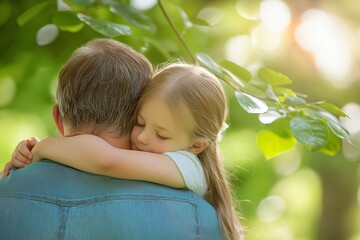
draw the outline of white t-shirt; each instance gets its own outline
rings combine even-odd
[[[203,196],[208,188],[203,168],[198,158],[195,154],[185,151],[181,150],[176,152],[165,152],[164,154],[170,157],[174,162],[177,166],[183,178],[187,188],[197,193],[198,195]]]

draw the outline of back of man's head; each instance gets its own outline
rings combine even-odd
[[[91,132],[96,131],[109,130],[113,131],[114,136],[124,136],[130,132],[135,122],[135,116],[136,102],[139,94],[146,82],[151,78],[153,69],[149,61],[141,54],[135,51],[126,45],[116,41],[108,39],[96,39],[89,42],[75,51],[61,71],[59,75],[59,79],[56,97],[64,123],[74,132],[85,130]]]

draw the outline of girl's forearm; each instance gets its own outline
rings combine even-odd
[[[32,151],[34,156],[35,161],[46,158],[77,169],[91,173],[125,179],[142,180],[161,184],[172,187],[179,188],[185,187],[185,183],[180,172],[174,162],[166,155],[131,150],[119,149],[114,147],[102,139],[93,135],[78,135],[73,137],[53,138],[47,138],[39,142]]]
[[[97,173],[93,171],[95,171],[101,159],[100,157],[101,151],[107,151],[104,149],[110,145],[103,140],[95,136],[89,135],[78,135],[80,136],[58,138],[52,137],[46,138],[42,140],[34,147],[32,151],[33,155],[33,161],[39,161],[42,159],[47,159],[85,171],[93,173]]]

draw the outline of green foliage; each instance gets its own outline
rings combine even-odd
[[[18,17],[17,22],[20,25],[18,26],[22,26],[25,24],[40,13],[41,12],[49,5],[53,2],[51,1],[45,1],[47,2],[42,2],[38,4],[37,4],[32,7],[28,9]]]
[[[315,151],[320,149],[324,147],[327,143],[329,136],[328,132],[328,128],[326,127],[325,123],[320,120],[304,116],[306,117],[296,117],[292,118],[290,122],[290,126],[295,138],[299,141],[305,144],[310,150]]]
[[[74,13],[70,12],[57,12],[53,17],[53,21],[59,28],[59,29],[63,31],[76,32],[80,31],[83,28],[84,24],[84,23],[80,21],[80,19]]]
[[[151,32],[155,32],[156,28],[156,27],[148,16],[140,12],[120,3],[114,1],[109,2],[109,6],[110,11],[118,16],[122,17],[126,22],[131,24],[134,26],[147,30]]]
[[[112,22],[100,19],[93,18],[89,16],[85,15],[81,13],[78,13],[77,15],[79,19],[85,23],[93,29],[101,34],[102,34],[107,37],[114,37],[122,35],[131,35],[131,29],[126,25],[119,24]]]
[[[194,64],[200,64],[213,73],[233,90],[236,100],[245,112],[252,114],[258,114],[259,121],[264,124],[264,129],[260,130],[257,137],[257,143],[259,148],[268,159],[272,158],[293,148],[297,142],[304,144],[311,151],[320,151],[329,155],[334,155],[340,151],[340,139],[344,139],[350,142],[350,137],[348,132],[341,124],[337,117],[348,117],[338,107],[325,101],[309,103],[305,95],[297,93],[288,87],[283,87],[293,83],[289,77],[275,70],[263,66],[254,71],[227,60],[216,61],[208,54],[196,50],[196,55],[183,38],[188,31],[196,35],[198,31],[206,41],[206,33],[204,29],[209,29],[207,24],[198,20],[193,20],[188,13],[170,2],[166,2],[166,9],[163,5],[162,1],[158,0],[157,6],[150,10],[136,10],[126,1],[104,0],[99,1],[91,0],[66,0],[68,11],[54,11],[52,20],[60,30],[75,33],[84,30],[86,25],[103,36],[113,38],[120,37],[132,44],[138,44],[146,54],[152,57],[156,56],[158,61],[165,61],[175,57],[190,58]],[[53,6],[55,1],[45,1],[32,6],[18,17],[17,21],[20,26],[24,26],[28,22],[46,10],[49,6]],[[166,35],[162,33],[173,31],[173,35]],[[164,18],[160,20],[159,13],[167,20],[164,25]]]

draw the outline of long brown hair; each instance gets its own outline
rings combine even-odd
[[[228,183],[226,177],[218,147],[218,138],[221,133],[227,114],[227,102],[223,87],[215,76],[205,69],[199,66],[183,63],[172,63],[159,70],[149,82],[145,86],[138,103],[140,108],[144,101],[155,94],[162,97],[165,103],[168,104],[174,115],[176,115],[176,110],[182,103],[190,111],[197,125],[192,129],[191,134],[192,138],[196,139],[200,138],[208,140],[209,146],[198,155],[200,161],[204,170],[208,186],[208,190],[203,197],[214,206],[217,211],[219,220],[225,239],[230,240],[236,240],[243,239],[243,230],[240,224],[234,205]],[[181,115],[176,118],[181,120]]]

